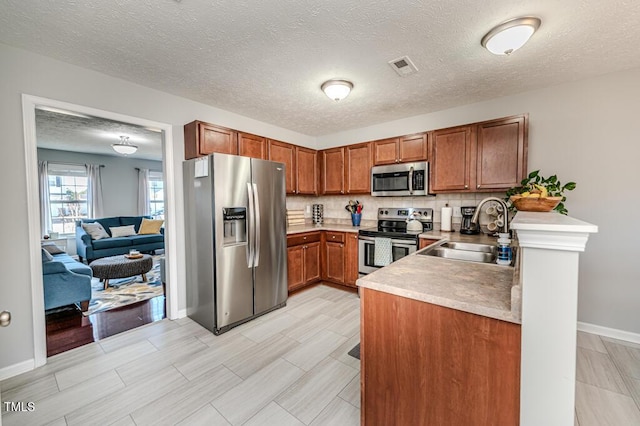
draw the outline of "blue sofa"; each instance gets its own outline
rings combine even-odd
[[[71,258],[68,254],[64,253],[51,255],[42,247],[42,262],[44,294],[45,310],[78,303],[83,311],[87,311],[91,297],[91,287],[92,271],[90,267]]]
[[[136,232],[138,232],[143,218],[151,219],[151,216],[120,216],[118,217],[113,217],[94,219],[83,219],[76,222],[76,243],[77,253],[81,260],[86,259],[88,263],[96,259],[104,257],[118,255],[127,253],[132,249],[136,249],[141,252],[150,252],[160,249],[164,249],[164,229],[161,229],[161,234],[136,235],[124,237],[111,237],[111,233],[110,228],[122,226],[133,225]],[[92,240],[90,235],[82,227],[82,223],[99,222],[111,238]]]

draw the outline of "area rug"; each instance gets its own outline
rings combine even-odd
[[[92,297],[90,301],[89,308],[83,315],[87,316],[95,313],[102,312],[150,299],[159,296],[164,295],[163,287],[161,281],[159,260],[162,256],[155,255],[153,258],[153,267],[146,275],[147,281],[143,281],[141,275],[119,279],[110,279],[108,288],[104,290],[104,283],[97,278],[92,278]]]

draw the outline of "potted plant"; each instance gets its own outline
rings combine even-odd
[[[524,179],[520,182],[520,186],[510,188],[506,193],[506,201],[510,202],[512,208],[521,211],[549,211],[554,210],[565,215],[569,212],[564,205],[566,198],[563,191],[570,191],[576,188],[576,182],[569,182],[563,185],[558,179],[555,174],[547,178],[540,175],[539,170],[532,172]]]

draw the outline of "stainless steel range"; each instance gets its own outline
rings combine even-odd
[[[433,209],[429,208],[378,208],[378,227],[359,230],[359,248],[358,252],[359,262],[359,275],[362,276],[371,273],[384,266],[383,264],[376,264],[376,257],[375,252],[376,240],[380,243],[391,243],[391,261],[395,261],[417,250],[418,246],[418,237],[421,232],[433,230]],[[408,225],[411,220],[418,221],[421,225],[420,230],[410,231],[415,227]]]

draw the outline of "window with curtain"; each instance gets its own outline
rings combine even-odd
[[[48,163],[49,207],[51,226],[51,231],[63,234],[71,234],[75,233],[75,221],[81,218],[86,218],[88,213],[87,197],[88,189],[88,177],[85,165],[70,165],[66,164]]]
[[[149,171],[148,187],[148,191],[150,210],[150,215],[156,219],[164,219],[164,193],[163,176],[162,172]]]

